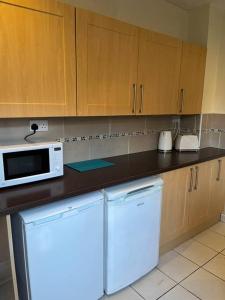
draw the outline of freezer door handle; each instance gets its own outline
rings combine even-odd
[[[149,186],[141,188],[136,189],[131,191],[127,193],[127,196],[130,196],[134,194],[146,191],[151,189],[155,186],[154,185],[150,185],[152,186]]]

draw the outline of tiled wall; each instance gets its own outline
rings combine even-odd
[[[180,127],[181,133],[186,134],[199,134],[200,126],[200,115],[188,115],[186,116],[181,116],[180,121]]]
[[[157,146],[159,133],[161,130],[172,129],[174,128],[173,116],[163,116],[161,117],[115,117],[111,118],[107,117],[79,118],[52,118],[48,119],[49,123],[49,132],[38,132],[35,136],[31,137],[30,141],[56,140],[60,140],[64,142],[64,161],[68,162],[112,156],[149,150],[157,149]],[[23,143],[23,137],[29,133],[29,119],[0,119],[0,144],[5,143]]]
[[[202,148],[207,147],[212,147],[221,148],[225,149],[225,115],[223,114],[206,114],[202,116],[202,135],[201,146]]]

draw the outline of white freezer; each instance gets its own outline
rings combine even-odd
[[[106,210],[106,215],[105,246],[106,250],[105,261],[105,293],[111,294],[129,285],[150,271],[158,264],[159,254],[160,227],[161,211],[161,206],[162,180],[158,177],[150,177],[137,180],[110,188],[105,190]]]
[[[103,294],[103,199],[102,194],[98,192],[83,195],[40,207],[27,210],[16,215],[13,219],[13,235],[15,251],[20,300],[88,300],[98,300]]]

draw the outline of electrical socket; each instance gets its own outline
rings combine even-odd
[[[37,133],[38,131],[40,132],[44,132],[48,131],[48,121],[46,120],[30,120],[30,131],[34,131],[31,129],[32,124],[37,124],[38,126],[38,128]]]

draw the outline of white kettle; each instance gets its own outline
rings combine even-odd
[[[173,144],[172,141],[172,135],[171,131],[162,131],[160,134],[159,138],[158,149],[160,151],[164,152],[171,151],[172,149]]]

